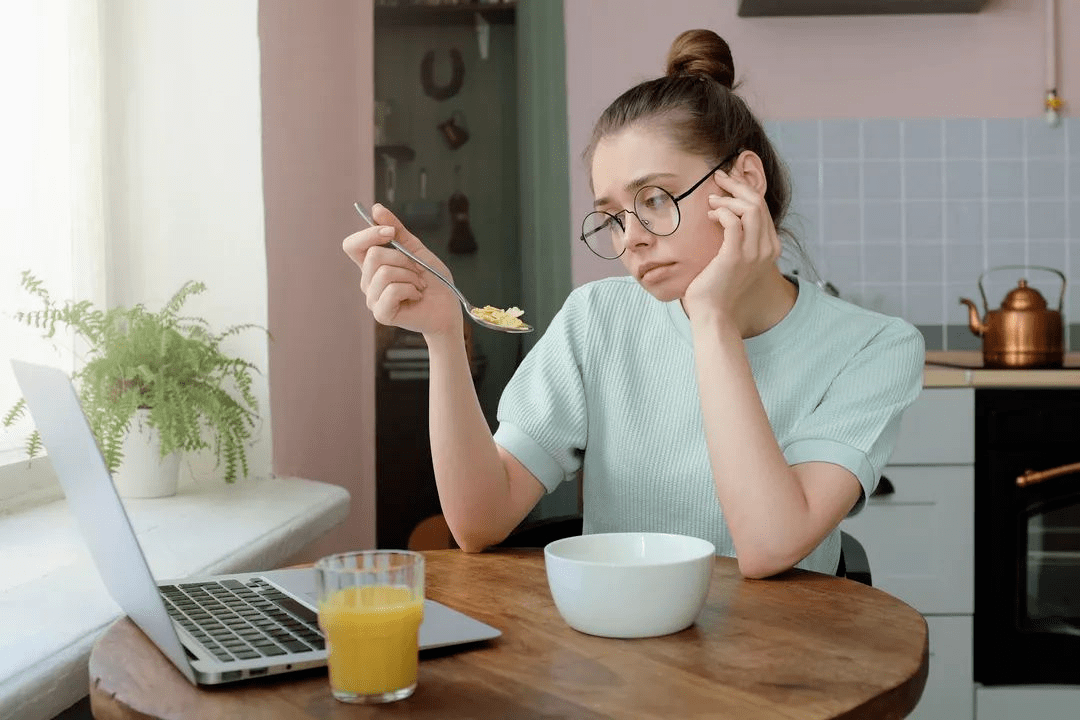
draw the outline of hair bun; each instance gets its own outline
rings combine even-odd
[[[693,29],[682,32],[673,42],[667,56],[666,71],[667,76],[686,75],[705,76],[713,79],[731,90],[734,84],[734,64],[731,52],[727,42],[714,32],[706,29]]]

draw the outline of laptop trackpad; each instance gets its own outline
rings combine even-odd
[[[433,600],[427,599],[425,603],[424,618],[419,631],[419,645],[421,650],[438,648],[493,639],[501,635],[501,631]],[[317,604],[317,593],[315,571],[310,568],[293,568],[251,574],[260,575],[277,584],[298,598],[302,599],[314,609]]]

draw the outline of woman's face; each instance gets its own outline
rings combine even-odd
[[[621,236],[626,249],[619,259],[626,268],[651,295],[664,302],[681,298],[689,284],[715,256],[723,240],[722,228],[706,215],[709,210],[708,195],[723,193],[711,177],[689,195],[678,202],[681,220],[674,234],[661,237],[648,232],[630,211],[621,215],[625,228]],[[592,177],[596,209],[615,215],[625,210],[633,211],[635,194],[640,187],[647,185],[660,187],[676,197],[684,193],[708,173],[712,166],[705,157],[688,154],[676,148],[664,133],[649,128],[632,126],[597,143],[592,162]]]

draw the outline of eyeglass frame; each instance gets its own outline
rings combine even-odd
[[[718,170],[735,160],[742,153],[742,149],[738,149],[726,157],[685,192],[676,197],[664,188],[654,185],[644,185],[635,192],[633,205],[635,210],[625,208],[614,214],[599,210],[590,211],[582,221],[580,239],[589,249],[594,254],[603,259],[615,260],[621,257],[626,251],[626,246],[615,256],[605,256],[593,249],[586,239],[585,232],[585,223],[592,214],[599,213],[607,215],[613,219],[619,227],[620,233],[626,233],[626,224],[619,218],[620,214],[628,213],[634,215],[645,230],[657,237],[667,237],[675,233],[681,224],[681,210],[678,203],[690,195]],[[654,188],[662,192],[672,199],[677,215],[675,226],[670,232],[661,234],[650,229],[646,223],[642,221],[636,210],[637,204],[637,198],[642,191],[650,188]]]

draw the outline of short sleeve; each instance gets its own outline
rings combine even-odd
[[[912,404],[921,391],[925,356],[924,341],[918,330],[902,320],[894,319],[853,355],[831,382],[824,396],[814,411],[801,421],[786,443],[783,452],[789,464],[820,461],[841,465],[856,475],[864,491],[850,514],[860,511],[867,497],[872,493],[895,445],[903,412]]]
[[[583,377],[582,341],[586,324],[581,292],[575,291],[556,315],[544,334],[523,360],[502,393],[497,411],[498,427],[494,436],[495,441],[515,457],[552,493],[562,481],[574,476],[581,466],[587,433],[587,418]]]

